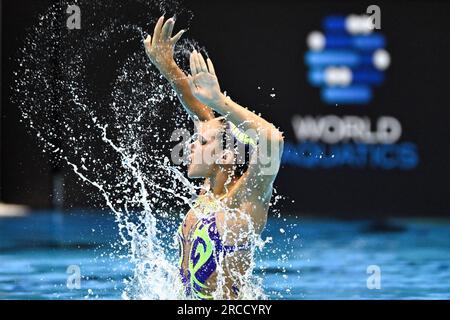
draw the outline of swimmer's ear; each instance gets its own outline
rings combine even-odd
[[[223,165],[229,165],[233,164],[234,160],[234,154],[232,151],[228,150],[225,150],[222,152],[221,159],[220,163]]]

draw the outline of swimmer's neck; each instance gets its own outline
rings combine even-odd
[[[209,177],[205,179],[205,186],[210,186],[205,188],[207,190],[209,189],[216,198],[220,198],[225,196],[230,189],[232,189],[237,180],[232,178],[230,181],[228,181],[230,176],[226,171],[220,169],[215,172]],[[226,183],[226,188],[225,186]]]

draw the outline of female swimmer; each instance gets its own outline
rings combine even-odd
[[[156,24],[153,35],[146,38],[144,42],[146,52],[151,61],[171,84],[184,108],[194,121],[196,129],[196,139],[190,146],[188,178],[204,178],[202,192],[178,229],[180,252],[179,266],[181,279],[185,287],[187,296],[200,299],[239,299],[243,279],[250,266],[251,256],[252,235],[259,235],[265,227],[275,179],[279,170],[284,138],[281,132],[272,124],[236,103],[222,93],[213,64],[210,59],[205,60],[201,54],[194,50],[190,55],[190,75],[186,75],[177,65],[174,59],[174,46],[184,33],[184,29],[172,37],[175,20],[171,18],[165,21],[162,16]],[[239,156],[238,144],[245,146],[240,151],[250,154],[243,163],[236,163]],[[230,131],[237,142],[228,145],[226,135]],[[221,117],[215,117],[214,112],[218,113]]]

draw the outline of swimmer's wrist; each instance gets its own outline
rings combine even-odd
[[[176,86],[177,85],[182,81],[186,81],[186,76],[182,70],[174,63],[170,67],[163,69],[165,70],[160,70],[160,72],[164,77],[172,86]]]
[[[176,61],[172,61],[164,64],[159,67],[161,68],[158,68],[160,72],[166,79],[170,80],[175,77],[179,68],[175,62]]]
[[[229,109],[229,104],[231,100],[230,97],[226,96],[225,94],[221,93],[219,97],[215,101],[211,103],[210,107],[220,114],[228,113]]]

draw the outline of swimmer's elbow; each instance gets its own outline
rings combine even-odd
[[[278,130],[277,131],[277,140],[279,144],[281,149],[283,149],[284,145],[285,138],[283,132],[282,132]]]
[[[284,139],[283,134],[280,130],[273,126],[274,127],[270,130],[270,134],[271,140],[276,141],[282,141]]]
[[[279,143],[281,146],[284,142],[284,136],[283,132],[282,132],[272,124],[271,124],[270,128],[268,132],[268,137],[270,141]]]
[[[278,158],[281,158],[283,152],[284,146],[284,142],[285,140],[283,132],[275,128],[272,130],[271,137],[271,144],[273,144],[277,147],[278,153],[277,151],[276,156],[278,156]]]

